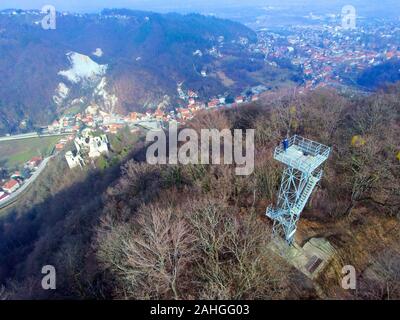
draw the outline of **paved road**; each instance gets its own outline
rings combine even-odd
[[[20,140],[25,139],[38,138],[43,137],[62,136],[70,135],[73,133],[56,133],[48,134],[50,133],[38,135],[36,132],[32,132],[32,133],[21,134],[17,135],[6,136],[0,137],[0,142],[7,141]]]
[[[70,132],[58,133],[45,133],[38,135],[38,133],[36,132],[31,132],[29,133],[22,134],[7,136],[1,136],[0,138],[0,142],[27,139],[43,137],[62,136],[67,136],[75,134]],[[159,128],[160,127],[159,122],[161,121],[155,120],[139,120],[135,122],[136,125],[140,125],[146,129],[150,130]]]
[[[2,209],[10,205],[18,200],[20,196],[24,193],[39,176],[41,173],[45,168],[48,163],[54,156],[50,156],[50,157],[44,159],[41,163],[38,168],[28,180],[26,180],[24,184],[17,191],[13,193],[6,199],[2,201],[0,201],[0,209]]]

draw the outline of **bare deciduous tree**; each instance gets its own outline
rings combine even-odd
[[[134,228],[115,226],[109,221],[105,220],[103,227],[110,228],[114,231],[107,236],[100,251],[100,255],[108,266],[118,274],[120,284],[124,290],[124,295],[128,298],[158,298],[165,299],[172,298],[181,299],[180,281],[184,274],[190,260],[194,238],[190,233],[187,223],[169,208],[161,209],[152,205],[140,209],[134,221]],[[114,252],[118,252],[117,257]]]
[[[214,200],[194,204],[190,208],[190,221],[194,228],[197,239],[196,244],[201,258],[195,270],[203,286],[201,297],[208,299],[272,299],[282,297],[286,294],[287,283],[285,283],[287,269],[284,264],[278,262],[267,248],[270,241],[270,231],[266,225],[259,222],[255,214],[247,214],[239,215],[230,208]]]

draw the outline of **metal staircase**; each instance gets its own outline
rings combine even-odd
[[[306,185],[299,199],[296,203],[294,207],[295,211],[294,213],[298,215],[302,212],[306,205],[315,187],[320,180],[322,176],[322,170],[320,170],[319,175],[320,176],[315,177],[311,175],[308,180]]]
[[[321,168],[322,164],[326,161],[330,153],[330,148],[318,143],[296,135],[287,141],[285,146],[280,146],[275,149],[274,156],[275,159],[285,164],[285,168],[283,172],[278,198],[277,208],[267,207],[266,215],[274,221],[273,234],[281,236],[290,244],[292,244],[301,212],[303,211],[317,184],[321,180],[323,172]]]

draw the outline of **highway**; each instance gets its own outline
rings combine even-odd
[[[54,156],[50,156],[50,157],[45,158],[41,163],[38,168],[29,179],[27,179],[23,185],[15,192],[11,194],[8,198],[3,200],[4,201],[0,201],[0,209],[6,208],[7,207],[17,201],[22,194],[28,189],[35,180],[39,177],[42,172],[46,167],[48,163]]]
[[[21,134],[17,135],[5,136],[0,137],[0,142],[9,141],[20,140],[24,139],[39,138],[43,137],[62,136],[70,135],[73,133],[55,133],[49,134],[51,133],[41,134],[39,136],[39,134],[35,132],[30,132],[32,133]]]

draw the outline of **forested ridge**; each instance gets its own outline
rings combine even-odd
[[[234,167],[221,165],[173,166],[150,165],[145,162],[145,147],[140,141],[135,150],[120,163],[101,170],[68,171],[62,159],[56,160],[23,204],[1,219],[0,224],[0,290],[2,298],[147,299],[307,299],[330,298],[367,299],[400,299],[400,215],[400,85],[395,85],[367,97],[346,97],[328,89],[299,94],[292,90],[268,93],[255,103],[229,109],[208,111],[198,115],[186,125],[199,131],[204,128],[231,129],[254,128],[256,140],[255,171],[251,176],[235,176]],[[335,248],[336,256],[320,277],[313,282],[268,249],[271,238],[271,222],[265,216],[265,207],[275,202],[282,168],[272,157],[273,149],[289,131],[333,147],[332,155],[327,163],[322,181],[300,219],[296,241],[301,243],[313,237],[326,237]],[[342,265],[354,265],[358,273],[359,291],[345,291],[340,286]],[[53,264],[57,271],[57,291],[41,290],[41,266]],[[371,269],[380,276],[369,277]]]

